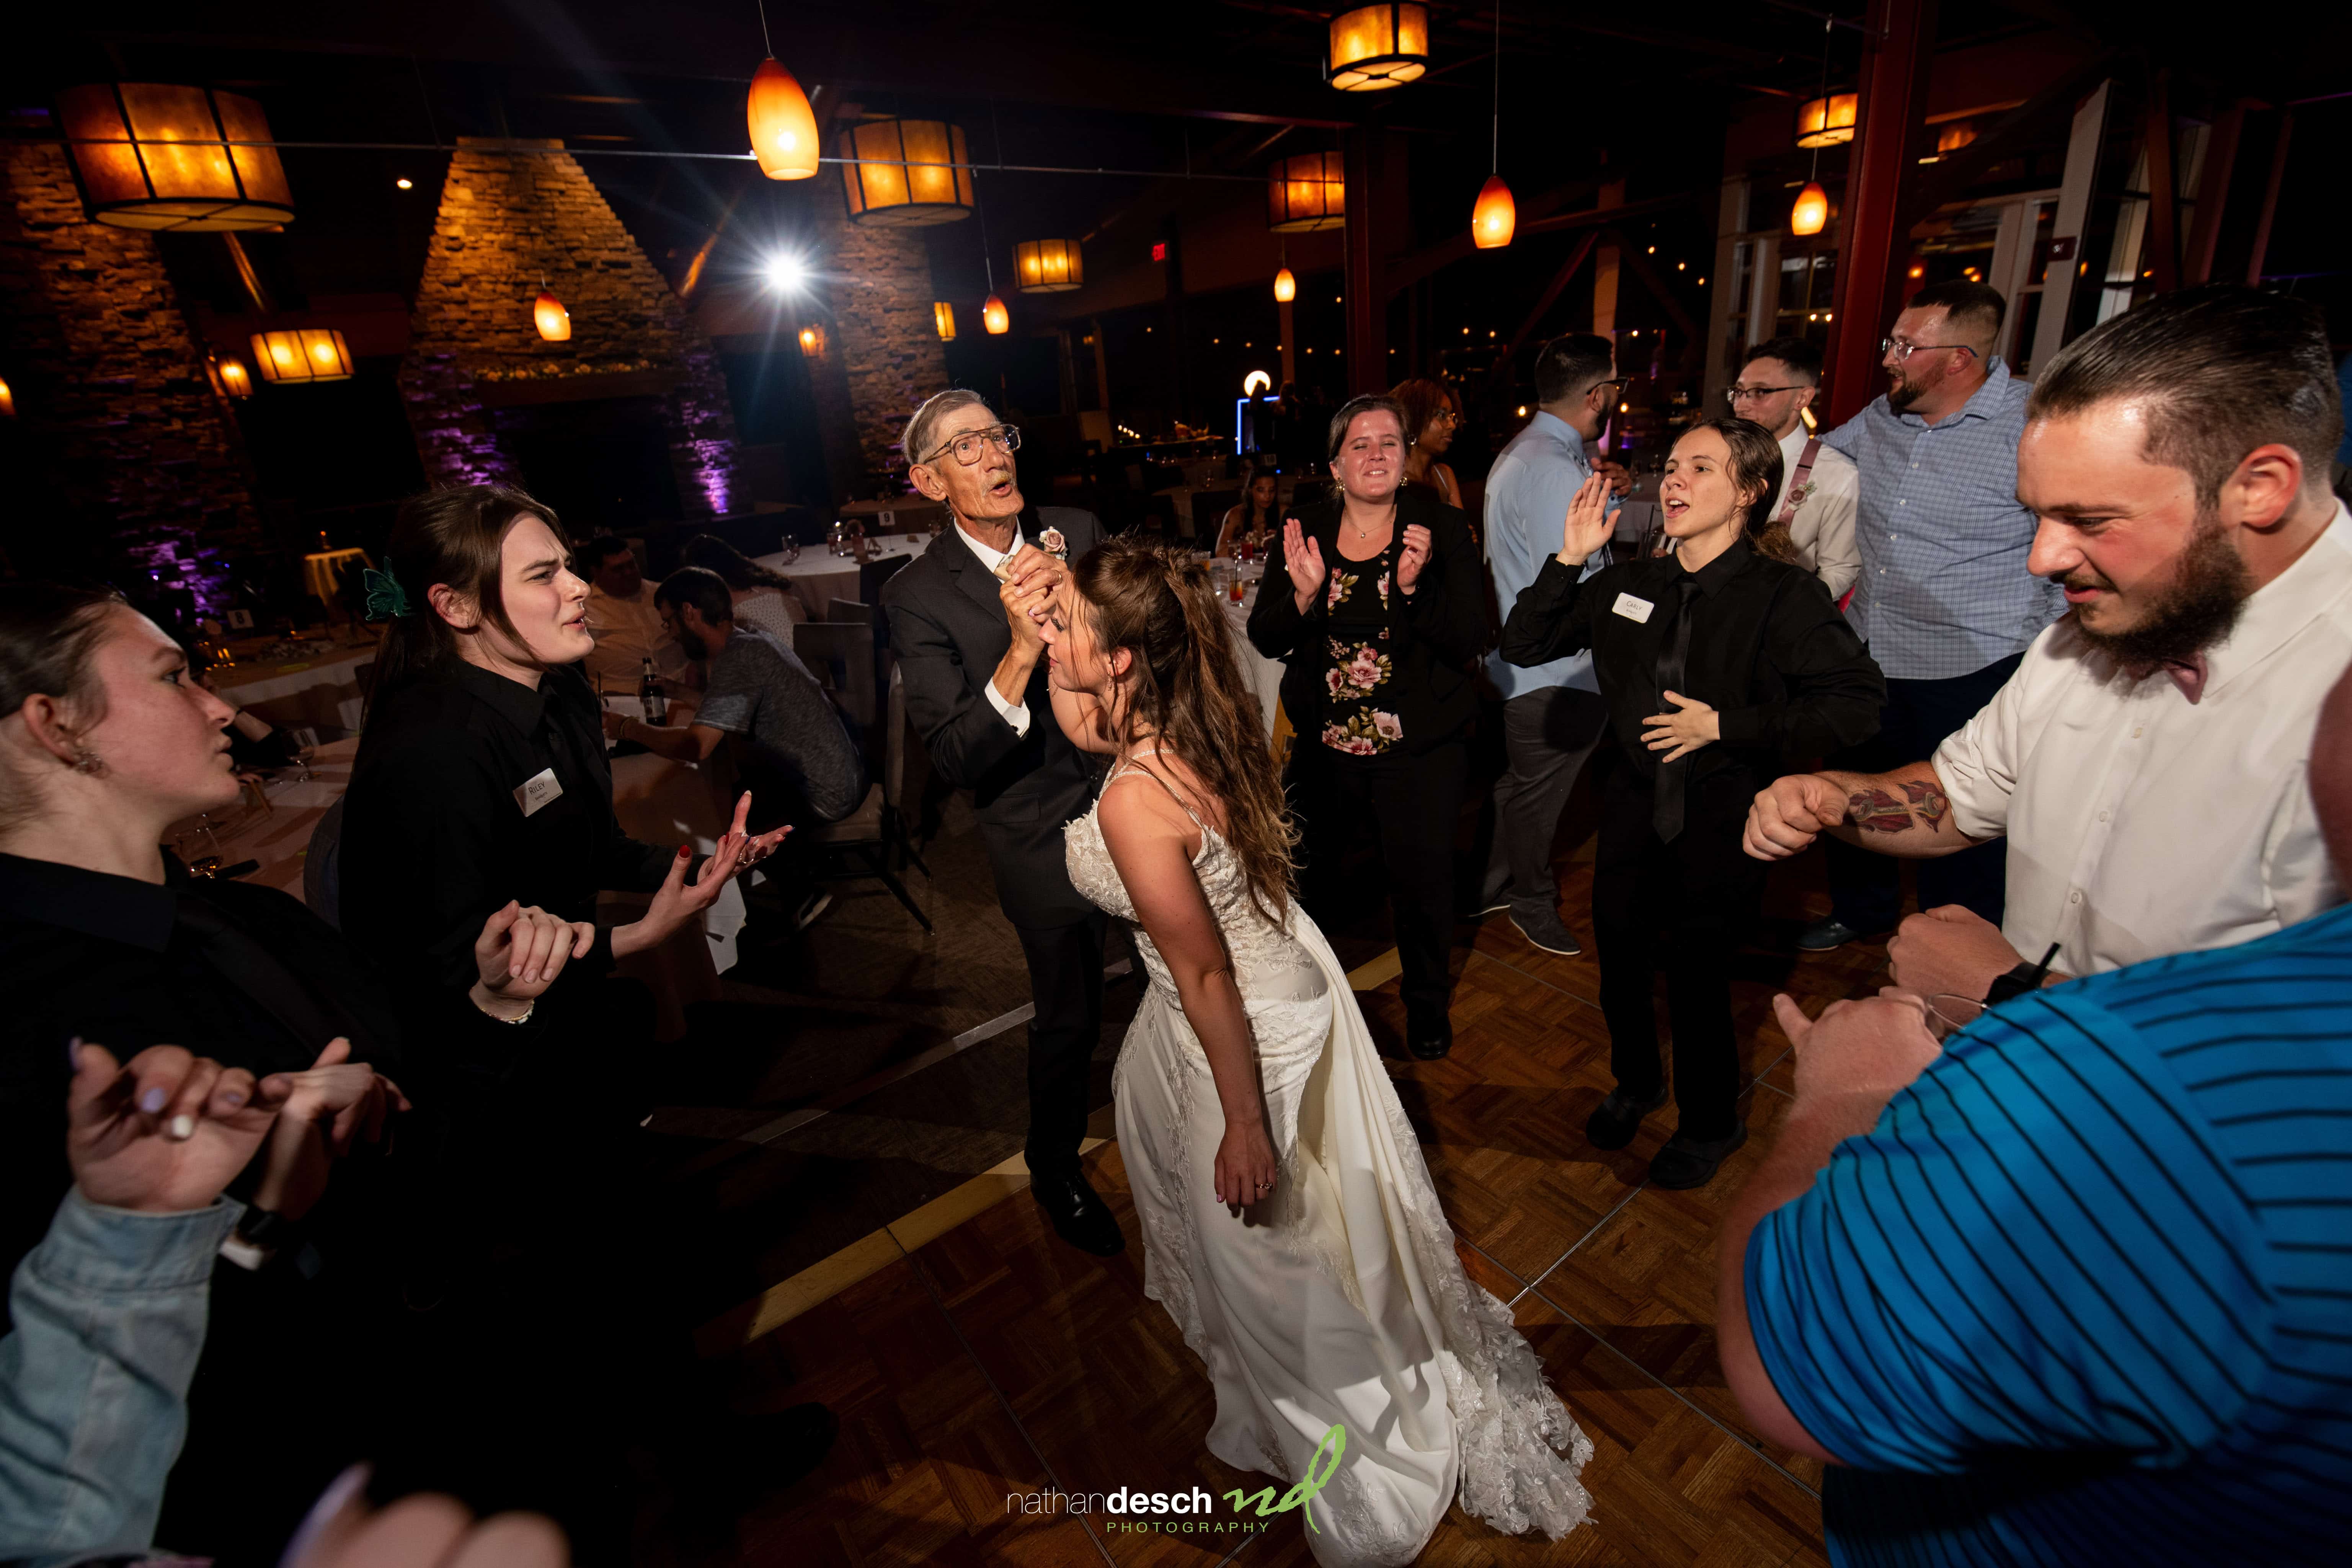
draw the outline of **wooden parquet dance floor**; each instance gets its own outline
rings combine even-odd
[[[1642,1185],[1647,1160],[1672,1130],[1671,1111],[1655,1116],[1632,1148],[1607,1155],[1586,1145],[1581,1124],[1610,1084],[1594,961],[1535,951],[1499,916],[1462,931],[1454,1054],[1439,1064],[1390,1059],[1473,1276],[1507,1302],[1596,1452],[1583,1477],[1595,1500],[1592,1522],[1559,1543],[1503,1537],[1454,1510],[1422,1557],[1429,1564],[1800,1565],[1822,1563],[1818,1465],[1759,1441],[1723,1385],[1713,1340],[1713,1237],[1719,1218],[1789,1106],[1787,1043],[1769,1017],[1769,994],[1789,988],[1811,1010],[1883,982],[1884,947],[1872,943],[1801,960],[1785,947],[1799,917],[1825,910],[1817,868],[1799,865],[1776,881],[1764,943],[1741,958],[1734,993],[1743,1032],[1750,1142],[1704,1190],[1674,1194]],[[1130,1243],[1123,1257],[1100,1261],[1059,1243],[1024,1194],[994,1204],[732,1352],[742,1408],[756,1411],[821,1399],[841,1416],[843,1436],[822,1470],[762,1502],[719,1552],[685,1550],[651,1525],[639,1555],[654,1563],[770,1564],[1281,1564],[1311,1561],[1297,1514],[1280,1515],[1249,1537],[1128,1532],[1106,1517],[1008,1512],[1008,1494],[1208,1489],[1262,1487],[1208,1457],[1201,1445],[1213,1404],[1205,1377],[1162,1308],[1142,1296],[1142,1254],[1118,1147],[1108,1142],[1087,1157],[1092,1181],[1119,1214]],[[1377,1034],[1393,1041],[1402,1019],[1393,980],[1360,994]],[[1590,863],[1563,865],[1563,906],[1583,933]]]

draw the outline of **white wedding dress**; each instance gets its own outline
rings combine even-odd
[[[1465,1510],[1501,1531],[1563,1536],[1588,1518],[1591,1499],[1577,1477],[1592,1452],[1501,1302],[1465,1277],[1420,1149],[1337,959],[1315,923],[1293,904],[1283,930],[1257,912],[1234,850],[1205,824],[1194,868],[1220,924],[1253,1033],[1280,1170],[1276,1194],[1240,1220],[1214,1197],[1213,1165],[1224,1122],[1210,1067],[1164,963],[1142,928],[1101,837],[1096,807],[1066,828],[1066,868],[1077,891],[1129,925],[1150,983],[1113,1074],[1118,1138],[1145,1238],[1145,1294],[1162,1302],[1213,1382],[1217,1406],[1206,1447],[1234,1468],[1299,1481],[1331,1426],[1346,1426],[1339,1468],[1310,1502],[1312,1554],[1327,1566],[1412,1563],[1458,1495]],[[1150,771],[1129,764],[1104,787],[1167,787]]]

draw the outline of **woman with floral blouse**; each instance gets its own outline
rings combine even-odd
[[[1388,396],[1361,396],[1342,406],[1329,426],[1328,452],[1337,496],[1285,521],[1282,552],[1270,561],[1248,628],[1254,646],[1286,664],[1281,700],[1296,731],[1287,782],[1302,828],[1302,900],[1319,921],[1335,924],[1333,874],[1357,827],[1369,821],[1376,829],[1394,919],[1411,1050],[1428,1060],[1450,1049],[1448,948],[1454,922],[1454,848],[1467,772],[1466,737],[1477,706],[1470,674],[1485,634],[1481,572],[1464,513],[1420,488],[1402,488],[1410,447],[1404,411]]]

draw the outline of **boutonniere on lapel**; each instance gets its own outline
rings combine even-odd
[[[1039,536],[1037,542],[1041,548],[1059,561],[1066,563],[1067,552],[1067,542],[1057,528],[1047,527]]]
[[[1788,509],[1793,509],[1802,505],[1815,489],[1815,481],[1809,480],[1792,487],[1787,496],[1785,505]]]

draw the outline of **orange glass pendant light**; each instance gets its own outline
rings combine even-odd
[[[1818,234],[1824,228],[1830,214],[1829,199],[1823,186],[1817,181],[1811,181],[1803,187],[1792,206],[1790,220],[1790,232],[1797,237],[1807,237]]]
[[[572,326],[567,310],[552,293],[543,289],[534,300],[533,320],[539,334],[543,340],[553,342],[567,342],[572,335]]]
[[[1273,286],[1274,297],[1277,302],[1289,303],[1296,298],[1297,287],[1295,276],[1286,266],[1280,268],[1275,278]]]
[[[1003,300],[992,291],[983,303],[982,315],[985,331],[991,335],[1003,335],[1009,331],[1009,312]]]
[[[782,181],[808,179],[819,173],[820,142],[810,100],[794,76],[772,57],[763,61],[754,75],[747,98],[747,118],[752,150],[765,178]]]
[[[1475,204],[1472,223],[1474,245],[1477,249],[1506,247],[1512,240],[1516,226],[1516,203],[1507,186],[1498,174],[1494,174],[1485,183]]]

